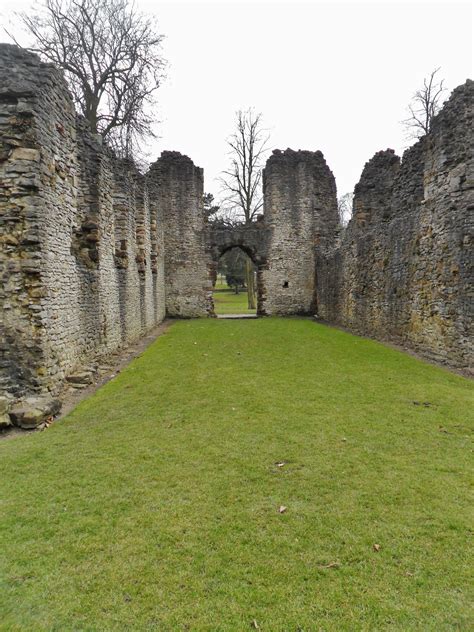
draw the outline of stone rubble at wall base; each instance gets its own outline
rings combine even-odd
[[[264,212],[257,222],[232,229],[216,228],[206,222],[203,206],[203,171],[178,152],[164,152],[143,176],[130,161],[117,159],[76,113],[61,71],[27,51],[11,45],[0,44],[0,268],[2,313],[0,347],[0,400],[0,428],[15,422],[30,426],[43,415],[40,424],[58,408],[54,397],[66,381],[77,389],[88,385],[101,358],[128,347],[168,316],[185,318],[213,316],[212,283],[219,257],[229,248],[241,247],[257,265],[258,314],[265,315],[317,314],[324,320],[382,340],[395,340],[429,357],[458,368],[472,367],[474,187],[472,144],[473,81],[458,87],[434,122],[432,133],[405,152],[402,161],[390,150],[377,153],[365,167],[355,192],[353,217],[347,229],[339,230],[335,180],[320,151],[274,151],[264,170]],[[14,413],[29,397],[30,415]]]

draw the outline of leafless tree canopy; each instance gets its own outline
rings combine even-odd
[[[252,109],[244,111],[238,111],[236,117],[236,130],[227,140],[231,162],[229,169],[223,172],[221,183],[224,196],[224,206],[237,208],[242,219],[246,224],[252,221],[263,207],[263,200],[261,187],[262,181],[262,170],[269,137],[266,131],[262,127],[262,115],[254,113]]]
[[[408,107],[409,111],[409,117],[403,121],[408,133],[409,138],[418,138],[429,133],[431,129],[432,120],[440,109],[443,99],[443,94],[446,90],[444,86],[444,80],[438,81],[437,74],[441,68],[436,68],[424,81],[423,88],[415,92],[412,101]]]
[[[238,220],[247,224],[253,221],[263,207],[262,182],[262,171],[269,137],[266,131],[262,127],[262,115],[254,113],[252,109],[237,112],[235,132],[227,139],[231,162],[229,169],[223,172],[221,183],[224,196],[222,207],[237,216]],[[246,278],[248,302],[249,309],[254,309],[256,305],[255,278],[252,263],[247,259],[246,264]],[[234,218],[228,222],[236,223]]]
[[[35,41],[33,49],[43,57],[64,69],[76,106],[89,122],[92,132],[101,134],[109,145],[125,156],[132,157],[145,135],[153,136],[152,125],[155,121],[150,108],[154,101],[153,97],[163,75],[164,61],[161,55],[161,44],[163,36],[157,33],[154,20],[138,12],[134,4],[128,0],[45,0],[42,9],[35,14],[22,13],[18,16]]]
[[[348,192],[342,196],[338,200],[338,205],[339,221],[342,227],[346,227],[352,216],[353,206],[353,198],[354,196],[352,192]]]

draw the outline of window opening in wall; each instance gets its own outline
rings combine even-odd
[[[257,274],[256,267],[249,256],[239,246],[226,251],[220,258],[217,267],[217,272],[213,289],[214,311],[219,316],[233,315],[248,316],[255,316],[257,304],[256,288],[257,284]]]
[[[287,288],[289,287],[289,283],[288,281],[284,281],[283,284],[283,288]]]

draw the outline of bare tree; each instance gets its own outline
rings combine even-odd
[[[269,136],[266,130],[262,126],[262,113],[257,114],[250,108],[245,111],[239,110],[236,115],[236,126],[235,131],[227,140],[231,160],[229,169],[223,172],[221,182],[225,203],[229,206],[238,209],[241,221],[249,225],[263,208],[262,181],[262,174]],[[253,310],[256,305],[254,274],[251,262],[247,262],[247,279],[248,307]]]
[[[338,200],[338,204],[339,222],[342,227],[346,227],[352,216],[353,206],[353,200],[354,196],[352,192],[348,192],[342,196]]]
[[[121,156],[132,157],[145,136],[154,136],[152,126],[155,121],[150,109],[163,74],[165,63],[161,55],[161,44],[163,36],[157,33],[154,19],[139,13],[132,0],[45,0],[42,7],[38,13],[21,13],[17,15],[35,41],[32,50],[63,69],[77,107],[88,121],[92,132],[101,134],[108,145],[113,147]]]
[[[216,217],[216,215],[220,209],[219,205],[215,203],[214,195],[210,193],[203,193],[203,206],[205,214],[207,220],[212,222]]]
[[[444,85],[444,80],[438,81],[437,74],[441,68],[437,68],[430,73],[429,77],[424,79],[423,88],[416,91],[408,107],[409,113],[409,117],[402,122],[407,130],[407,134],[409,138],[419,138],[429,133],[431,129],[432,120],[439,111],[443,101],[443,93],[447,91]]]

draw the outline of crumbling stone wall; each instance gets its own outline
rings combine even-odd
[[[213,315],[211,279],[220,255],[231,247],[242,247],[258,267],[258,314],[266,315],[318,314],[325,320],[380,339],[393,339],[438,360],[460,367],[472,366],[474,188],[472,141],[473,82],[458,87],[434,122],[432,133],[406,151],[402,161],[390,150],[379,152],[366,165],[355,193],[353,218],[344,234],[339,236],[335,181],[320,151],[274,151],[264,170],[264,216],[252,225],[218,232],[207,223],[203,207],[203,172],[187,157],[175,152],[165,152],[145,175],[107,150],[76,114],[61,72],[28,52],[11,45],[0,45],[0,308],[0,390],[18,394],[53,391],[78,368],[137,339],[166,316],[195,317]]]
[[[355,191],[353,217],[340,244],[330,255],[317,258],[318,314],[327,321],[342,325],[356,332],[382,339],[394,340],[419,351],[428,357],[459,367],[472,367],[473,351],[473,335],[474,279],[472,249],[474,226],[474,177],[472,145],[472,107],[474,95],[473,81],[456,89],[433,124],[432,132],[406,151],[401,162],[392,150],[377,153],[366,165]]]
[[[156,183],[156,202],[163,225],[164,237],[164,266],[166,311],[169,316],[186,318],[207,316],[213,314],[212,295],[212,262],[205,214],[203,206],[203,170],[193,164],[192,160],[178,152],[164,151],[150,169],[149,177]]]
[[[2,244],[0,263],[2,312],[1,369],[2,388],[17,394],[34,391],[54,390],[66,376],[98,355],[108,353],[134,340],[163,319],[165,311],[163,277],[163,234],[153,213],[157,206],[150,203],[147,179],[131,165],[118,161],[89,131],[83,120],[78,119],[61,73],[49,64],[41,63],[35,55],[13,46],[0,45],[0,237]]]
[[[287,150],[283,151],[276,150],[267,162],[263,175],[264,205],[264,221],[269,232],[267,251],[267,267],[262,273],[263,294],[262,299],[262,312],[269,315],[314,314],[316,309],[315,263],[317,254],[322,254],[334,242],[338,221],[335,178],[327,165],[321,152]]]

